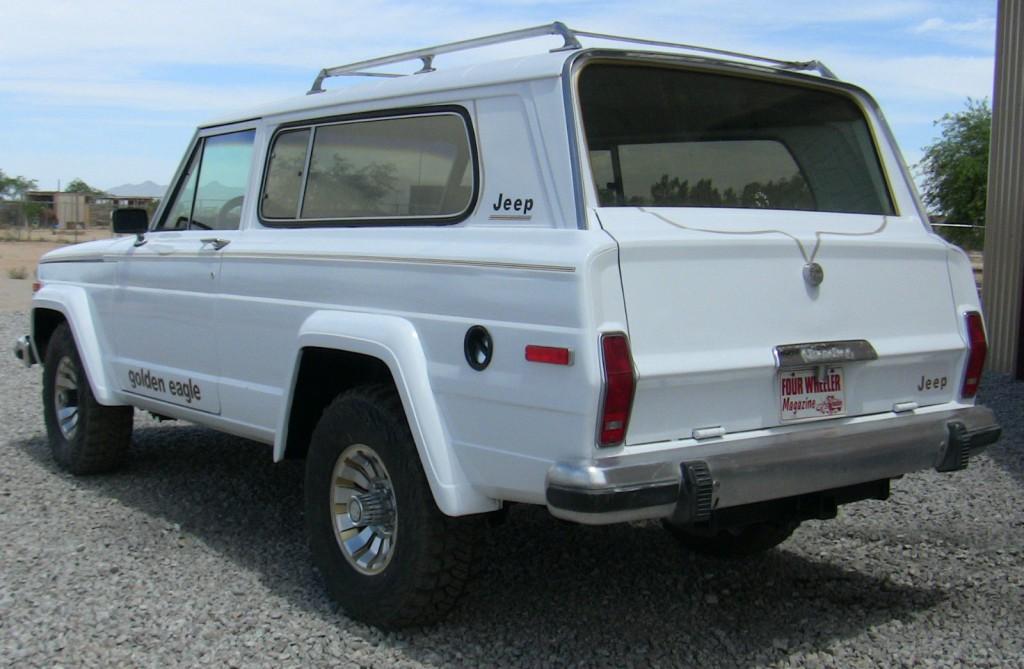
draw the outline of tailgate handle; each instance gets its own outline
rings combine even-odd
[[[692,430],[691,435],[694,440],[702,440],[712,438],[723,437],[726,433],[725,427],[720,426],[716,426],[714,427],[697,428]]]
[[[836,341],[814,342],[774,346],[773,350],[776,366],[779,370],[812,367],[838,363],[876,360],[878,356],[872,345],[867,340],[840,340]]]

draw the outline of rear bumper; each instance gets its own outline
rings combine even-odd
[[[864,421],[796,426],[784,432],[719,438],[697,443],[599,459],[555,463],[547,473],[546,498],[549,511],[557,517],[588,524],[601,524],[670,516],[683,521],[705,521],[712,510],[772,500],[890,478],[921,470],[953,471],[966,467],[968,458],[999,438],[1001,430],[990,409],[977,406],[909,415],[870,417]]]

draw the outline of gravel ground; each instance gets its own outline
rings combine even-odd
[[[25,370],[6,352],[0,361],[0,412],[4,433],[0,489],[0,664],[12,666],[320,666],[805,666],[809,667],[940,666],[1024,667],[1024,422],[1024,383],[988,376],[983,393],[1007,429],[1003,441],[958,475],[922,473],[897,481],[889,502],[864,502],[844,508],[835,522],[806,522],[782,548],[746,562],[719,562],[694,557],[680,550],[655,523],[591,528],[557,522],[540,509],[515,507],[506,523],[487,532],[477,578],[450,620],[429,630],[387,634],[349,620],[327,600],[304,545],[301,516],[301,464],[272,465],[270,448],[186,425],[137,419],[132,463],[116,475],[74,479],[56,470],[46,446],[39,404],[39,369]],[[0,314],[0,343],[9,342],[25,329],[25,313]]]

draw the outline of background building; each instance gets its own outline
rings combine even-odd
[[[1024,311],[1021,306],[1024,301],[1024,0],[1000,0],[998,9],[992,129],[984,255],[984,277],[983,293],[990,345],[989,368],[995,371],[1014,374],[1024,381]]]
[[[54,191],[28,191],[25,198],[27,202],[42,205],[37,221],[29,221],[47,228],[55,223],[62,229],[68,229],[109,225],[111,211],[116,208],[129,207],[145,208],[152,213],[161,198],[140,196],[124,197],[105,194],[94,194]]]
[[[91,196],[81,193],[74,193],[54,191],[28,191],[25,196],[25,201],[42,205],[40,212],[40,224],[48,226],[55,222],[62,228],[83,227],[87,226],[90,218],[89,207]]]

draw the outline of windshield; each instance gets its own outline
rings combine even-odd
[[[744,77],[642,65],[592,64],[582,70],[579,80],[579,96],[593,177],[601,206],[731,207],[875,214],[894,214],[868,124],[858,106],[844,94]]]

